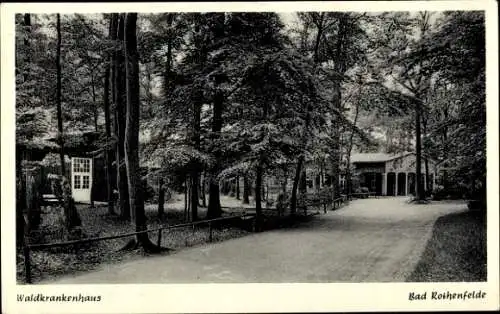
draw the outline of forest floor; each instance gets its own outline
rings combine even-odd
[[[64,284],[91,283],[161,283],[260,282],[401,282],[406,281],[415,268],[423,254],[429,240],[432,236],[434,223],[439,217],[450,214],[458,214],[467,212],[466,204],[456,202],[433,202],[423,205],[409,204],[406,198],[355,199],[349,205],[323,215],[314,216],[311,220],[291,227],[251,235],[218,243],[210,243],[197,248],[190,248],[165,256],[158,256],[112,265],[106,265],[99,270],[78,276],[72,276],[44,283]],[[454,272],[454,269],[443,268],[444,271]]]
[[[32,273],[32,281],[36,282],[50,278],[58,278],[59,276],[84,272],[100,267],[101,265],[142,258],[148,255],[140,250],[132,251],[125,251],[121,250],[132,237],[97,242],[82,246],[77,250],[65,248],[58,248],[32,251],[31,257]],[[100,237],[116,235],[132,232],[132,227],[130,223],[119,218],[108,214],[106,205],[98,204],[93,208],[85,204],[79,204],[77,207],[82,220],[83,231],[86,237]],[[197,226],[196,228],[188,227],[161,232],[161,246],[176,250],[200,245],[208,241],[208,226]],[[157,204],[145,204],[148,228],[154,228],[163,225],[174,225],[184,223],[184,198],[182,194],[174,194],[170,200],[165,203],[165,214],[163,220],[157,220]],[[41,231],[37,238],[37,243],[51,243],[64,241],[63,219],[58,209],[48,207],[43,209]],[[213,243],[249,234],[249,232],[234,226],[226,225],[220,228],[213,228]],[[246,208],[251,208],[254,204],[244,204],[239,200],[232,197],[221,195],[221,204],[224,208],[223,216],[234,214],[243,213]],[[20,283],[24,282],[24,259],[22,251],[18,251],[16,258],[17,274],[17,281]],[[148,234],[155,244],[158,239],[158,232],[152,232]],[[203,219],[206,214],[206,208],[199,207],[199,218]]]

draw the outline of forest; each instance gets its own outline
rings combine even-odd
[[[280,203],[291,217],[301,211],[306,192],[306,168],[313,163],[331,178],[323,192],[330,200],[352,192],[355,178],[351,172],[349,158],[353,152],[416,153],[417,202],[439,193],[486,201],[485,25],[483,11],[447,11],[443,12],[308,12],[282,13],[268,12],[60,14],[16,14],[16,137],[17,221],[18,239],[22,238],[25,223],[35,230],[43,218],[33,210],[26,223],[22,213],[39,206],[41,194],[38,181],[27,175],[40,165],[52,166],[55,170],[49,177],[52,191],[62,202],[62,225],[74,238],[83,225],[72,194],[66,153],[73,147],[84,145],[85,134],[93,134],[95,148],[86,154],[102,158],[104,171],[92,174],[105,183],[107,213],[126,222],[129,230],[142,231],[147,229],[146,203],[156,204],[158,218],[165,214],[164,204],[172,193],[184,193],[188,221],[222,217],[221,195],[232,193],[241,204],[248,203],[251,195],[258,225],[271,201],[263,191],[270,177],[276,182]],[[422,155],[437,160],[441,170],[440,184],[431,191],[420,178],[430,170],[420,167]],[[146,233],[138,233],[134,244],[154,252],[156,246]],[[341,188],[338,177],[345,177],[346,185]],[[40,161],[36,152],[47,152]]]

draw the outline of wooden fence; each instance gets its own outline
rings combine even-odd
[[[156,231],[158,232],[157,245],[161,247],[162,230],[168,230],[189,227],[194,227],[198,225],[208,225],[208,242],[212,242],[213,238],[213,224],[217,222],[238,219],[245,219],[252,218],[256,215],[245,213],[244,214],[217,218],[208,220],[204,220],[169,226],[160,227],[137,232],[133,232],[122,234],[102,237],[90,238],[78,240],[59,242],[52,243],[30,244],[27,236],[25,236],[23,248],[25,276],[25,282],[29,284],[32,282],[31,269],[31,251],[35,249],[43,249],[73,245],[78,244],[82,244],[103,241],[129,237]],[[26,224],[28,224],[28,218],[26,215],[25,218]]]
[[[25,282],[29,284],[32,282],[31,270],[31,251],[34,249],[42,249],[67,246],[71,245],[89,243],[116,239],[129,237],[151,232],[158,231],[157,245],[161,247],[162,230],[168,230],[189,227],[194,227],[198,225],[208,225],[208,242],[212,242],[212,238],[213,232],[212,227],[215,222],[226,221],[236,219],[250,219],[255,217],[255,214],[243,213],[244,214],[199,221],[160,227],[137,232],[133,232],[110,236],[91,238],[69,241],[51,243],[31,244],[29,243],[28,230],[25,231],[25,235],[23,243],[24,264],[25,272]],[[334,210],[340,207],[341,205],[354,197],[366,198],[375,195],[374,191],[365,193],[354,193],[350,195],[342,195],[341,197],[334,199],[325,198],[309,199],[305,202],[307,206],[322,206],[326,214],[328,205]],[[28,215],[25,215],[25,226],[28,227],[29,223]]]

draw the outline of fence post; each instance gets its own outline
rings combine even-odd
[[[208,223],[209,231],[209,242],[212,242],[212,226],[211,222]]]
[[[24,229],[25,227],[23,239],[24,237],[23,246],[24,259],[25,273],[25,281],[28,285],[32,283],[31,268],[30,254],[29,241],[29,216],[25,214],[24,219],[24,223],[25,221],[24,227]]]

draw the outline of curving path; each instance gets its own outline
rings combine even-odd
[[[299,282],[401,282],[412,272],[431,234],[433,222],[439,217],[449,213],[467,210],[465,204],[453,203],[439,203],[424,205],[407,204],[406,198],[378,198],[352,201],[350,205],[324,215],[316,216],[311,222],[305,223],[299,227],[255,234],[245,237],[188,249],[169,255],[146,258],[125,263],[105,266],[100,270],[78,276],[65,278],[45,283],[64,284],[93,283],[190,283],[229,282],[236,283],[253,282],[266,283]]]

